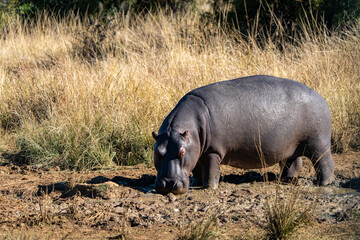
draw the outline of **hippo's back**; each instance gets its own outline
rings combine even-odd
[[[256,100],[269,100],[273,102],[275,101],[292,100],[303,101],[315,94],[314,97],[322,99],[323,98],[310,88],[298,82],[288,79],[264,75],[255,75],[231,80],[218,82],[195,89],[188,93],[189,94],[198,96],[205,100],[209,107],[212,105],[219,106],[219,101],[223,100],[223,105],[233,102],[239,104],[248,104],[240,101],[242,100],[251,100],[251,98],[256,98]],[[250,101],[249,103],[254,101]]]
[[[326,134],[325,138],[330,138],[331,130],[331,119],[329,107],[324,99],[314,91],[301,83],[287,79],[260,75],[219,82],[195,89],[187,94],[199,97],[208,109],[210,117],[207,137],[208,149],[217,152],[229,161],[239,153],[250,156],[257,154],[259,145],[268,158],[285,158],[292,154],[300,142],[316,134]]]

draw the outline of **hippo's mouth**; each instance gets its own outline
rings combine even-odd
[[[187,192],[189,187],[189,181],[174,180],[163,178],[158,180],[156,180],[155,185],[156,192],[160,193],[161,194],[167,194],[171,192],[172,193],[177,195],[179,194],[183,194]]]

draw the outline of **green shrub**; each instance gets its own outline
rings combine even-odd
[[[360,18],[360,0],[335,0],[331,1],[319,0],[295,1],[283,0],[228,0],[224,1],[216,0],[214,7],[217,16],[225,14],[225,18],[232,24],[233,24],[243,32],[247,32],[257,28],[259,32],[263,28],[270,33],[275,33],[279,28],[288,34],[292,33],[296,30],[300,31],[303,22],[322,24],[325,23],[327,28],[331,29],[343,25],[347,22],[357,22]],[[224,12],[224,8],[229,10]]]
[[[17,142],[20,152],[20,156],[30,164],[38,167],[59,166],[65,169],[75,169],[79,170],[86,169],[90,169],[94,167],[106,167],[111,166],[115,163],[119,165],[132,165],[142,162],[151,163],[152,159],[152,144],[151,139],[141,133],[137,126],[133,125],[128,126],[127,129],[118,129],[111,123],[106,121],[102,118],[98,118],[93,122],[89,123],[75,122],[71,122],[59,125],[49,122],[43,122],[34,126],[25,127]]]

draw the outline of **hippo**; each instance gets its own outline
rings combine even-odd
[[[324,185],[330,184],[333,178],[334,164],[331,153],[331,116],[328,104],[320,95],[310,88],[294,80],[263,75],[256,75],[225,81],[218,82],[195,89],[186,94],[166,117],[157,133],[152,132],[153,137],[156,141],[154,145],[154,163],[157,173],[155,188],[158,193],[185,194],[189,188],[189,178],[191,171],[195,180],[205,188],[217,189],[220,177],[220,164],[245,169],[253,169],[266,167],[279,163],[282,169],[281,179],[291,179],[299,172],[302,165],[302,156],[308,157],[312,162],[317,174],[316,179],[317,184]]]

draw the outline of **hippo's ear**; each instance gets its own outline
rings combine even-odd
[[[152,134],[153,137],[156,141],[158,137],[158,134],[153,131]]]
[[[182,134],[181,132],[181,136],[186,140],[184,141],[188,141],[189,137],[189,130],[184,131]]]

